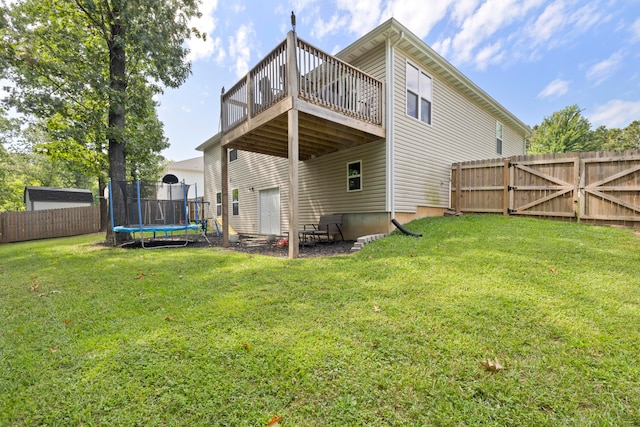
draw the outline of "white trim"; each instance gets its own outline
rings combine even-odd
[[[426,125],[431,127],[433,123],[433,91],[434,79],[432,75],[415,63],[407,58],[405,58],[405,87],[404,98],[405,100],[404,105],[405,115]],[[428,77],[431,83],[429,89],[429,99],[423,98],[420,91],[420,86],[418,89],[418,93],[414,93],[408,86],[407,71],[407,65],[408,65],[418,70],[418,86],[422,75]],[[417,117],[414,117],[408,114],[407,109],[407,92],[409,91],[417,96],[418,103],[417,108]],[[426,100],[430,103],[429,122],[426,122],[421,119],[421,104],[422,99]]]
[[[355,192],[362,191],[363,189],[363,169],[362,160],[354,160],[356,161],[351,161],[347,162],[346,166],[347,168],[347,192]],[[353,189],[353,190],[349,188],[349,180],[354,177],[358,177],[360,180],[360,185],[358,189]],[[349,166],[358,163],[359,163],[360,167],[359,168],[360,173],[357,175],[349,175]]]
[[[282,221],[281,201],[280,199],[281,193],[279,185],[273,187],[261,188],[255,190],[256,196],[256,200],[258,219],[258,233],[263,234],[262,213],[261,193],[266,191],[277,190],[278,196],[278,229],[276,235],[281,235]]]
[[[231,190],[232,200],[231,204],[232,208],[231,210],[232,212],[232,216],[239,216],[239,205],[240,193],[239,188],[234,188]],[[238,197],[237,201],[233,199],[234,190],[235,191],[237,191]],[[234,213],[233,208],[235,203],[237,203],[238,208],[237,213]]]
[[[401,31],[397,40],[392,43],[389,35],[386,40],[386,47],[387,51],[385,56],[386,76],[386,115],[386,127],[387,131],[386,136],[386,160],[387,164],[386,179],[386,210],[390,212],[391,218],[395,218],[395,195],[394,188],[395,182],[394,178],[395,170],[394,141],[394,89],[395,81],[394,77],[395,59],[395,46],[401,42],[404,38],[404,31]]]
[[[235,148],[230,148],[229,150],[228,148],[229,163],[233,162],[238,160],[238,150]],[[234,152],[234,150],[236,154],[236,158],[235,159],[231,159],[231,153]]]
[[[502,155],[503,155],[504,151],[504,126],[500,121],[496,121],[496,131],[495,144],[497,154]],[[498,140],[500,140],[500,151],[498,151]],[[500,133],[500,138],[498,138],[498,133]],[[500,130],[500,132],[497,131]]]

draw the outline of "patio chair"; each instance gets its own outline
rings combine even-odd
[[[325,215],[321,216],[317,224],[303,224],[303,230],[299,230],[299,238],[300,242],[306,243],[308,238],[321,243],[323,236],[326,242],[338,240],[337,239],[338,234],[343,242],[344,240],[344,236],[342,230],[342,223],[343,215],[339,214],[335,214],[331,215]]]

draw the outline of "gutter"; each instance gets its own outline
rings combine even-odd
[[[387,178],[386,182],[387,188],[387,192],[386,196],[387,202],[387,211],[391,213],[391,218],[395,217],[394,179],[395,170],[394,149],[394,80],[394,67],[395,59],[394,50],[400,41],[404,39],[404,31],[401,31],[397,40],[392,43],[390,36],[387,40],[386,49],[386,74],[387,78],[386,91],[386,97],[387,101],[386,110],[386,132],[387,136],[386,140]]]

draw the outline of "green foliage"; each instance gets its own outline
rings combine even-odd
[[[608,129],[604,126],[600,126],[593,132],[594,142],[598,150],[614,151],[623,150],[640,149],[640,120],[636,120],[623,129],[614,128],[612,129]]]
[[[528,149],[528,154],[574,152],[580,152],[591,151],[594,147],[591,135],[589,121],[581,115],[582,110],[576,105],[572,105],[553,113],[550,117],[545,117],[543,121],[539,126],[535,126],[533,134],[529,140]]]
[[[118,138],[120,142],[143,144],[150,140],[150,148],[133,148],[137,152],[162,150],[167,145],[158,122],[152,96],[162,90],[158,83],[175,88],[185,81],[190,72],[190,64],[185,62],[186,52],[182,42],[192,33],[187,24],[189,17],[197,15],[198,1],[168,2],[161,0],[133,1],[122,3],[115,1],[96,2],[92,1],[62,2],[50,0],[23,0],[16,3],[11,10],[10,26],[4,31],[2,59],[10,64],[8,75],[15,84],[10,103],[21,112],[44,120],[53,140],[64,142],[56,151],[65,151],[65,141],[74,140],[76,144],[66,147],[66,151],[74,152],[82,145],[89,151],[103,151],[105,142],[109,137]],[[132,126],[119,130],[108,128],[108,115],[114,103],[122,106]],[[110,71],[113,49],[121,45],[125,49],[126,75],[114,76]],[[111,33],[112,25],[121,25],[126,32],[123,37]],[[117,79],[121,87],[116,88],[112,79]],[[143,131],[152,137],[142,138]]]
[[[424,235],[422,240],[398,234],[371,243],[357,254],[321,259],[282,259],[209,248],[145,251],[103,247],[94,236],[0,245],[0,318],[0,425],[238,425],[265,426],[274,415],[283,416],[281,425],[302,426],[426,425],[473,426],[639,425],[640,419],[640,323],[640,279],[636,271],[640,238],[631,230],[514,217],[468,215],[419,220],[407,227]],[[481,362],[498,359],[504,370],[489,373]]]
[[[612,151],[640,149],[640,120],[636,120],[623,129],[614,128],[608,129],[604,125],[591,132],[589,121],[581,115],[582,110],[575,104],[553,113],[550,117],[545,117],[541,124],[533,127],[534,132],[528,142],[528,154],[535,154],[569,152],[602,151]]]

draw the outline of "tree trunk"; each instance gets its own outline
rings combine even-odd
[[[126,27],[121,23],[119,6],[115,5],[112,11],[114,18],[113,23],[110,28],[111,32],[111,39],[109,45],[110,67],[110,95],[109,99],[108,134],[109,147],[108,151],[109,165],[109,177],[113,183],[124,182],[126,178],[126,159],[124,133],[125,135],[125,105],[127,84],[126,83],[126,56],[125,47]],[[127,221],[126,216],[126,201],[123,194],[119,191],[114,191],[112,198],[114,220],[116,225],[125,225]],[[121,243],[129,239],[127,233],[116,233],[114,240],[116,244]],[[109,231],[106,237],[109,238]]]

